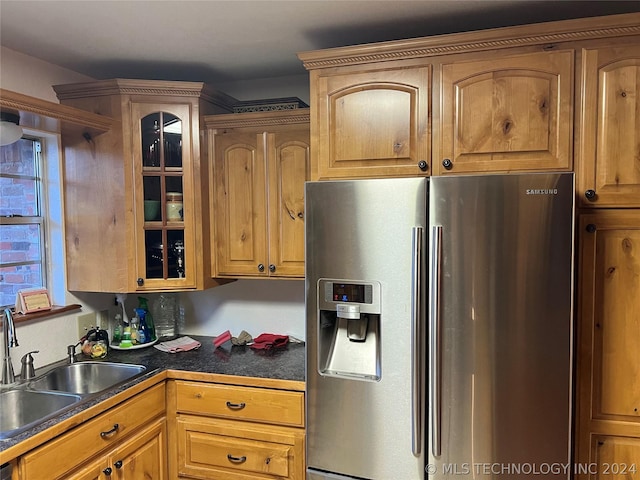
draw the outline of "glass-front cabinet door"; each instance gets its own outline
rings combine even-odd
[[[193,208],[191,132],[190,105],[167,105],[132,103],[134,180],[134,202],[136,241],[137,287],[142,290],[195,288],[194,215]]]

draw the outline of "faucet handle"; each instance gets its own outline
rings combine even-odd
[[[75,363],[75,358],[76,352],[75,350],[76,346],[80,345],[82,342],[77,343],[79,344],[69,345],[67,347],[67,352],[68,360],[70,364]]]
[[[21,359],[22,367],[20,376],[21,380],[25,380],[30,379],[35,377],[35,370],[33,362],[34,360],[32,354],[40,352],[38,351],[32,351],[25,354]]]

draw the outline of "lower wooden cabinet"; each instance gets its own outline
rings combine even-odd
[[[304,431],[285,427],[233,421],[221,419],[179,414],[177,419],[178,453],[178,466],[180,476],[185,478],[206,479],[304,479]]]
[[[604,210],[581,215],[579,225],[579,278],[576,431],[576,465],[586,471],[577,472],[576,478],[640,478],[640,245],[640,210]]]
[[[19,475],[20,479],[74,480],[115,478],[119,480],[149,478],[156,480],[163,480],[167,478],[165,400],[165,387],[163,383],[135,396],[123,403],[106,411],[95,418],[86,422],[22,456],[18,461]]]
[[[124,442],[116,448],[87,465],[65,476],[65,480],[104,480],[111,479],[126,480],[149,479],[160,480],[167,479],[166,468],[166,422],[164,417],[155,421],[148,427],[143,429],[129,440]]]
[[[169,456],[178,458],[174,470],[170,472],[171,477],[220,480],[280,479],[305,480],[304,392],[252,387],[224,385],[189,381],[176,381],[169,389],[169,397],[175,391],[175,417],[171,415],[175,441],[170,441]]]

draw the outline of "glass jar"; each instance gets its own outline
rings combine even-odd
[[[176,192],[166,192],[166,213],[167,221],[183,221],[183,197],[182,193]]]
[[[105,340],[99,340],[91,343],[91,348],[90,355],[92,359],[97,359],[106,357],[108,349]]]

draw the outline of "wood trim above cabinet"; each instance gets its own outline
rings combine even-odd
[[[263,112],[256,112],[237,114],[232,114],[210,115],[204,117],[204,125],[206,129],[252,127],[281,125],[304,124],[308,124],[310,120],[310,116],[309,109],[295,109],[291,110],[273,111],[267,113]]]
[[[91,134],[96,135],[110,130],[114,122],[112,118],[60,104],[0,88],[0,107],[4,110],[17,110],[20,114],[20,125],[32,128],[43,128],[47,130],[57,130],[66,131],[81,130]]]
[[[640,34],[640,13],[627,14],[552,22],[547,22],[521,26],[491,29],[469,32],[449,34],[395,41],[381,42],[362,45],[303,52],[299,52],[298,57],[308,70],[376,62],[431,57],[452,54],[477,52],[512,47],[547,45],[552,48],[554,43],[634,35]]]
[[[235,98],[216,90],[202,82],[164,81],[116,78],[107,80],[80,83],[57,85],[53,86],[57,96],[60,100],[117,95],[153,96],[190,97],[201,99],[222,108],[227,111],[232,111],[232,105],[238,102]]]

